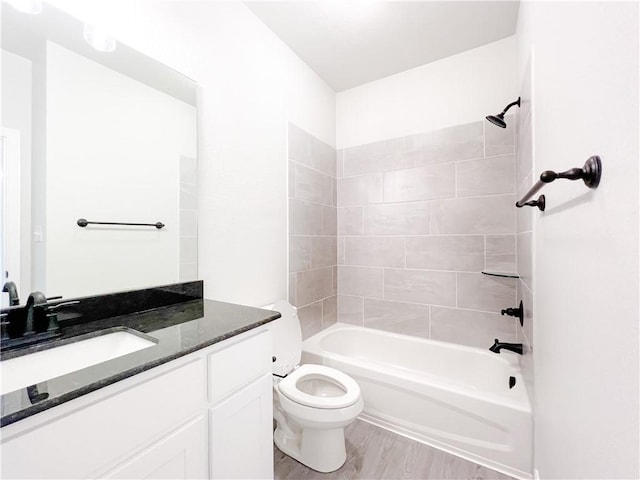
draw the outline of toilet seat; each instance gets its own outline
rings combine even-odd
[[[326,409],[338,409],[347,407],[355,404],[360,398],[360,389],[357,383],[349,376],[335,369],[321,365],[309,364],[305,364],[296,369],[278,383],[278,387],[280,392],[290,400],[299,404],[315,408]],[[309,394],[300,390],[296,384],[305,377],[317,378],[332,383],[336,384],[345,391],[344,395],[323,397]]]

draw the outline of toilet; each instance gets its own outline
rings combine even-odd
[[[283,317],[270,323],[273,339],[274,418],[277,425],[274,434],[274,442],[281,451],[303,464],[319,472],[326,473],[339,469],[346,461],[344,430],[363,410],[363,402],[358,384],[350,377],[344,373],[326,366],[310,364],[300,365],[302,346],[302,335],[295,307],[291,306],[287,301],[282,300],[265,308],[280,312]]]

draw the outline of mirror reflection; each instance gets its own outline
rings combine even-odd
[[[96,32],[71,16],[46,4],[39,14],[22,13],[2,1],[2,72],[0,149],[2,161],[2,283],[14,281],[22,304],[31,291],[39,290],[50,296],[76,297],[197,279],[196,84],[176,71],[108,37],[104,46],[88,44]],[[79,219],[95,222],[152,224],[148,225],[77,224]],[[8,303],[8,295],[3,293],[3,307]],[[156,229],[157,221],[165,226]]]

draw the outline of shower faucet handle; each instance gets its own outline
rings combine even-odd
[[[501,315],[506,315],[518,318],[520,322],[520,325],[523,326],[524,316],[524,310],[523,303],[521,300],[520,303],[518,307],[510,308],[508,308],[501,310]]]

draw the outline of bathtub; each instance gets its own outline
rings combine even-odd
[[[361,419],[453,454],[518,478],[532,478],[532,420],[531,409],[518,363],[517,355],[506,351],[496,354],[486,350],[343,324],[336,324],[303,341],[302,363],[316,363],[336,368],[352,376],[361,388],[365,406]],[[510,389],[510,377],[514,377],[515,385]]]

